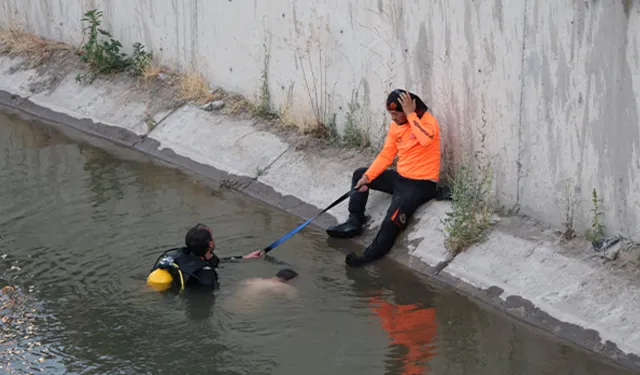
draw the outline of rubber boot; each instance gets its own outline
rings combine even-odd
[[[326,230],[329,236],[336,238],[345,238],[347,239],[355,237],[362,233],[362,229],[365,219],[363,215],[354,214],[350,214],[349,218],[343,223],[336,225],[330,227]]]
[[[363,257],[357,256],[357,254],[353,252],[352,252],[348,254],[347,255],[345,259],[346,264],[352,267],[359,267],[368,263],[370,262]]]

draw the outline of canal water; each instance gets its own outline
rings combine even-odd
[[[409,374],[630,374],[580,349],[568,346],[506,317],[490,312],[451,290],[435,288],[405,268],[386,262],[356,271],[343,266],[344,253],[328,245],[324,232],[309,227],[273,251],[271,258],[226,264],[220,270],[222,289],[217,293],[160,294],[145,288],[145,277],[160,251],[182,244],[186,229],[199,222],[212,226],[219,255],[244,254],[261,248],[299,224],[301,220],[235,192],[198,180],[194,176],[160,165],[135,152],[111,147],[103,141],[73,139],[41,124],[28,123],[0,114],[0,372],[10,374],[42,373],[47,374]],[[282,267],[291,267],[300,273],[292,283],[299,293],[295,299],[271,298],[251,304],[243,303],[238,285],[247,278],[272,276]]]

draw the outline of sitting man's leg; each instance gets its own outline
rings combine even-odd
[[[369,190],[365,192],[356,192],[351,195],[349,203],[349,218],[343,223],[329,227],[326,232],[332,237],[341,238],[352,238],[361,234],[364,223],[364,216],[366,205],[368,200]],[[386,170],[369,184],[369,189],[385,192],[389,194],[393,194],[395,181],[398,176],[394,170]],[[362,177],[368,168],[359,168],[353,173],[351,186],[352,190]]]
[[[378,233],[376,237],[373,241],[365,250],[363,256],[359,257],[354,253],[347,254],[346,261],[348,265],[356,267],[384,257],[390,251],[398,236],[407,226],[411,218],[415,212],[421,205],[434,198],[436,194],[436,183],[429,181],[422,181],[410,180],[399,177],[396,186],[392,201]]]

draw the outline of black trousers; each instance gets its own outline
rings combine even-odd
[[[388,169],[369,184],[369,189],[385,192],[392,195],[392,201],[387,211],[386,215],[374,240],[365,250],[359,263],[364,263],[381,258],[389,252],[398,236],[407,226],[415,211],[423,204],[436,197],[436,183],[428,180],[416,180],[404,178],[395,171]],[[351,195],[349,205],[349,213],[357,215],[364,215],[369,192],[357,192]],[[368,168],[359,168],[353,173],[352,188],[365,173]]]

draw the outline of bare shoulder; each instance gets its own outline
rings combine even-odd
[[[252,285],[260,282],[263,279],[257,278],[250,278],[242,281],[241,282],[242,285]]]
[[[292,298],[292,299],[297,297],[298,295],[298,289],[295,287],[291,285],[287,284],[282,284],[281,289],[286,295],[287,297]]]

